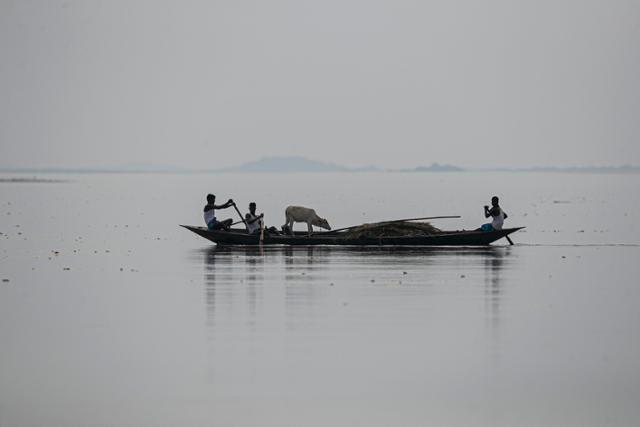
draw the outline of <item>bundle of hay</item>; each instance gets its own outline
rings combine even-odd
[[[441,230],[433,226],[428,222],[394,222],[381,222],[361,225],[346,232],[345,236],[352,239],[361,238],[370,238],[408,236],[425,236],[435,234],[441,232]]]

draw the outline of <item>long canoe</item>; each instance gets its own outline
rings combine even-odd
[[[333,245],[356,246],[486,246],[525,227],[517,227],[491,231],[466,230],[458,231],[443,231],[435,234],[416,236],[393,236],[348,238],[346,233],[316,232],[309,237],[306,232],[296,232],[292,235],[264,234],[263,245]],[[218,230],[210,230],[204,227],[180,225],[194,233],[219,245],[260,245],[260,234],[248,235],[245,229],[232,229],[228,231]]]

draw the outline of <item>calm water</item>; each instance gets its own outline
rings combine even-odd
[[[0,371],[0,426],[263,426],[422,426],[426,425],[505,426],[631,426],[640,418],[640,285],[639,175],[494,174],[376,174],[240,175],[98,175],[48,176],[69,181],[58,183],[0,183]],[[205,193],[214,191],[222,200],[232,196],[241,207],[254,199],[270,225],[281,225],[286,204],[311,205],[336,228],[368,221],[427,215],[462,215],[463,219],[438,221],[436,226],[449,229],[474,228],[483,222],[482,207],[494,193],[500,195],[511,226],[526,225],[527,230],[512,236],[517,245],[454,249],[218,248],[176,225],[200,223]]]

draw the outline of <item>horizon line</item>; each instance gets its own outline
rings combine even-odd
[[[602,173],[606,172],[621,173],[640,173],[640,166],[625,164],[624,165],[606,166],[541,166],[519,167],[495,167],[465,168],[452,165],[438,165],[446,167],[442,168],[427,166],[418,166],[411,168],[387,168],[372,166],[355,168],[347,167],[337,170],[244,170],[232,168],[216,169],[184,168],[139,168],[117,167],[0,167],[0,173],[9,173],[26,174],[30,173],[73,174],[167,174],[221,174],[250,173],[273,174],[282,173],[286,174],[297,173],[424,173],[457,173],[490,172],[510,172],[514,173],[529,172],[551,172]]]

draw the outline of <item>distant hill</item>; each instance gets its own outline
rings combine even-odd
[[[406,172],[460,172],[465,170],[460,167],[452,165],[446,164],[439,164],[434,162],[429,166],[420,166],[410,169],[402,169],[399,171]]]
[[[287,157],[264,157],[255,161],[232,167],[217,170],[214,172],[372,172],[383,170],[374,166],[368,166],[356,168],[352,168],[332,163],[316,161],[304,157],[296,156]],[[451,172],[464,171],[464,169],[453,165],[433,163],[431,166],[421,166],[410,169],[390,170],[390,171],[413,172]]]
[[[0,173],[57,173],[78,174],[101,173],[170,173],[187,174],[191,173],[256,172],[274,173],[333,172],[408,172],[425,173],[448,172],[496,172],[519,173],[563,173],[586,174],[640,174],[640,166],[634,165],[602,166],[576,166],[564,167],[560,166],[514,167],[463,168],[455,165],[434,163],[428,166],[419,166],[411,168],[382,168],[374,166],[350,167],[329,162],[318,161],[299,156],[275,156],[265,157],[236,166],[217,169],[195,169],[165,164],[141,163],[130,163],[114,166],[91,167],[87,166],[71,167],[14,167],[0,166]]]
[[[236,166],[215,170],[218,172],[344,172],[354,170],[340,165],[312,160],[303,157],[295,156],[283,157],[264,157],[257,160],[246,163]]]

